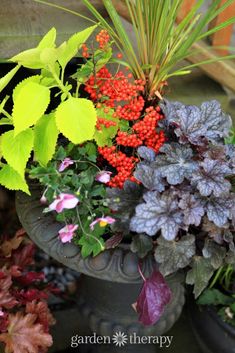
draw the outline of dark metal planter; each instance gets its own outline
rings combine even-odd
[[[195,302],[190,302],[189,307],[188,306],[190,320],[194,334],[196,338],[203,353],[235,353],[235,328],[228,324],[223,321],[217,314],[213,307],[201,306],[196,305]]]
[[[79,307],[78,316],[73,319],[78,321],[77,332],[71,332],[71,336],[75,334],[84,335],[88,335],[95,332],[99,335],[106,336],[111,336],[116,332],[120,331],[128,334],[135,332],[139,335],[145,336],[152,335],[161,335],[169,330],[176,321],[180,315],[184,304],[184,289],[181,283],[181,276],[177,275],[170,276],[166,279],[173,293],[172,301],[168,304],[163,315],[156,325],[149,327],[145,327],[138,322],[138,317],[131,305],[136,300],[143,282],[139,274],[138,267],[138,257],[129,250],[127,246],[120,246],[116,249],[106,250],[94,258],[90,257],[83,259],[81,255],[79,247],[71,243],[62,244],[58,237],[58,230],[62,227],[60,223],[56,222],[53,214],[43,214],[42,211],[44,207],[39,203],[40,193],[37,186],[31,186],[31,196],[18,192],[16,196],[16,207],[19,218],[27,233],[36,244],[47,253],[60,262],[69,267],[83,274],[80,281],[80,286],[78,302]],[[155,263],[152,256],[147,256],[143,261],[143,271],[146,276],[152,273]],[[138,352],[145,352],[145,348],[150,353],[152,348],[145,345],[138,347]],[[137,351],[133,344],[133,352]],[[109,345],[108,352],[112,351]],[[101,353],[105,351],[103,346]],[[129,351],[126,346],[125,352]],[[152,347],[155,352],[156,347]]]

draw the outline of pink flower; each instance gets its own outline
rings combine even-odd
[[[105,227],[108,224],[113,224],[116,220],[113,218],[109,216],[105,216],[107,217],[102,217],[98,218],[91,223],[90,226],[90,227],[93,231],[94,229],[95,224],[99,223],[100,228],[101,227]]]
[[[74,232],[77,230],[78,226],[79,225],[69,224],[67,225],[61,229],[60,229],[59,233],[59,237],[62,242],[62,243],[71,242],[72,239],[74,235]]]
[[[0,307],[0,317],[5,315],[4,314],[4,313]]]
[[[73,161],[68,157],[64,159],[61,163],[58,170],[60,172],[64,171],[66,168],[75,163],[73,162],[75,161]]]
[[[58,213],[62,212],[64,208],[65,209],[70,209],[74,208],[78,204],[79,200],[78,198],[71,194],[61,193],[49,206],[49,210],[54,210]]]
[[[110,181],[110,177],[112,173],[113,172],[105,171],[101,171],[98,173],[97,174],[95,178],[95,180],[105,184],[109,182]]]

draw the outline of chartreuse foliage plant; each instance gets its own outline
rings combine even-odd
[[[207,26],[222,12],[235,1],[233,0],[225,0],[221,6],[221,0],[214,0],[208,5],[206,0],[198,0],[189,12],[181,22],[177,22],[177,17],[184,0],[140,0],[136,1],[130,0],[119,1],[125,5],[133,27],[137,49],[134,47],[133,42],[124,26],[112,0],[102,0],[103,4],[107,11],[112,22],[112,26],[96,9],[89,0],[82,0],[94,17],[98,20],[100,24],[110,35],[123,55],[126,62],[120,62],[129,66],[135,78],[139,79],[146,80],[145,95],[154,99],[162,94],[165,83],[171,76],[178,76],[189,74],[194,66],[196,66],[227,58],[234,58],[234,55],[229,55],[223,58],[219,57],[214,59],[195,64],[186,65],[180,68],[175,65],[196,52],[192,48],[193,44],[234,23],[235,17],[232,17],[225,21],[211,28]],[[48,1],[40,0],[33,0],[37,2],[50,5],[80,16],[80,14]],[[205,4],[207,8],[205,11]]]
[[[97,120],[97,112],[92,101],[79,96],[79,88],[81,83],[85,82],[94,71],[100,69],[110,58],[112,54],[111,46],[107,46],[104,50],[94,50],[92,59],[77,70],[75,88],[65,79],[65,70],[68,63],[78,52],[96,28],[95,25],[73,35],[65,42],[56,47],[56,31],[53,27],[42,39],[37,47],[21,52],[9,60],[17,65],[5,76],[0,79],[0,92],[5,88],[21,66],[38,71],[17,84],[12,93],[12,99],[13,105],[11,111],[4,109],[8,96],[0,104],[0,125],[6,125],[9,131],[2,133],[0,140],[1,160],[0,183],[9,189],[20,190],[30,193],[25,179],[25,174],[27,163],[30,157],[41,165],[45,167],[54,154],[59,134],[63,135],[66,139],[74,144],[79,144],[95,138],[95,128]],[[55,108],[50,110],[50,103],[59,101]],[[103,140],[104,144],[109,137],[109,130]],[[102,117],[102,111],[98,112]],[[60,99],[55,100],[59,95]],[[116,131],[110,131],[111,134]]]

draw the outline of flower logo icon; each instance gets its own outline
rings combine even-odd
[[[114,334],[112,339],[114,344],[119,347],[123,347],[126,343],[127,344],[128,339],[126,334],[122,332],[119,331]]]

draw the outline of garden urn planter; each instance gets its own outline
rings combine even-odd
[[[78,315],[73,319],[77,321],[77,332],[71,332],[71,336],[76,335],[86,336],[95,333],[101,336],[111,336],[118,332],[123,332],[129,337],[134,333],[139,336],[160,336],[167,332],[180,316],[184,302],[184,289],[181,283],[181,276],[177,274],[166,278],[172,292],[172,300],[166,307],[163,315],[155,325],[147,327],[138,322],[138,316],[132,307],[138,296],[143,282],[138,270],[138,256],[130,251],[128,245],[121,245],[114,249],[106,250],[95,257],[82,258],[79,247],[71,243],[63,244],[57,236],[62,223],[58,223],[52,213],[43,213],[44,206],[40,204],[40,190],[35,184],[31,188],[31,196],[18,192],[16,196],[16,207],[19,218],[23,226],[30,237],[37,245],[56,260],[81,273],[79,288],[78,305]],[[142,269],[145,276],[150,275],[156,263],[151,255],[143,259]],[[153,344],[140,344],[137,352],[155,352],[157,347]],[[116,350],[116,345],[107,345],[100,348],[102,352]],[[123,352],[137,351],[134,344],[125,348]],[[84,346],[82,351],[86,352],[88,348]],[[97,344],[94,351],[98,352]]]
[[[203,353],[235,353],[235,328],[222,320],[220,316],[216,312],[214,308],[210,306],[197,306],[193,300],[189,304],[188,308],[189,316],[194,335],[198,342],[201,349]]]

